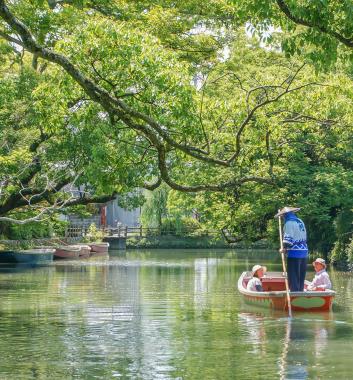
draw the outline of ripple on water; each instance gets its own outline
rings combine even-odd
[[[349,302],[353,293],[352,277],[332,274],[333,282],[341,289],[337,298],[338,310],[331,314],[321,315],[297,315],[289,321],[285,313],[276,314],[260,309],[252,310],[242,303],[235,286],[240,273],[259,260],[257,256],[243,261],[233,254],[221,253],[177,253],[174,257],[170,251],[166,254],[150,252],[145,259],[137,255],[111,259],[107,258],[90,261],[60,262],[51,267],[0,273],[0,379],[54,378],[59,379],[108,379],[115,378],[148,379],[247,379],[282,378],[312,379],[317,378],[349,378],[353,337],[353,307]],[[266,264],[265,256],[260,259]]]

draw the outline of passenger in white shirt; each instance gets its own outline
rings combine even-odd
[[[254,265],[252,269],[252,279],[250,280],[249,281],[247,285],[247,290],[254,291],[263,291],[262,284],[260,279],[263,277],[266,270],[266,267],[262,267],[261,265]]]
[[[325,260],[321,258],[317,258],[313,263],[314,268],[316,273],[314,278],[312,282],[308,285],[307,289],[310,290],[320,290],[331,289],[332,285],[328,274],[326,271],[326,265]]]

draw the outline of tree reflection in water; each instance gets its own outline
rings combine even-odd
[[[257,310],[256,312],[243,312],[239,313],[239,321],[243,330],[246,332],[250,348],[247,353],[253,354],[253,361],[265,359],[274,347],[275,343],[273,337],[275,333],[274,328],[276,329],[276,333],[281,336],[278,363],[278,372],[280,380],[291,379],[309,379],[320,375],[320,367],[325,365],[324,358],[327,353],[329,336],[334,334],[335,325],[332,313],[322,313],[308,314],[298,313],[291,319],[286,317],[284,313]]]

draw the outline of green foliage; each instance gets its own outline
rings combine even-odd
[[[161,234],[171,235],[188,236],[201,235],[203,231],[201,225],[198,221],[191,217],[183,217],[177,216],[175,217],[169,217],[162,220],[161,230]]]
[[[86,235],[83,240],[85,242],[98,242],[102,241],[103,237],[104,237],[104,233],[98,229],[94,223],[92,223],[89,227],[89,228]]]
[[[21,225],[17,224],[1,223],[1,228],[2,238],[5,240],[9,239],[12,240],[27,240],[44,238],[61,237],[65,235],[65,229],[67,225],[67,222],[59,219],[55,216],[50,217],[52,218],[42,222],[33,222]]]
[[[23,225],[11,225],[9,233],[9,238],[16,240],[29,240],[33,238],[37,238],[50,237],[52,236],[52,230],[51,226],[46,223],[30,223]]]
[[[353,262],[353,239],[352,237],[346,246],[346,251],[345,249],[346,256],[348,260],[348,261],[351,265]]]
[[[347,252],[346,251],[346,247],[347,247],[341,240],[337,240],[334,244],[331,253],[331,257],[330,261],[334,264],[346,264],[348,260]]]
[[[284,205],[297,205],[302,207],[301,216],[307,225],[310,249],[324,253],[328,253],[336,239],[333,222],[341,210],[353,207],[352,147],[351,142],[353,137],[352,118],[346,111],[353,98],[350,79],[340,72],[328,75],[315,74],[309,66],[301,72],[300,80],[307,83],[324,81],[322,86],[314,86],[287,98],[282,99],[280,108],[276,105],[267,107],[266,110],[258,112],[251,126],[244,134],[247,145],[233,172],[256,173],[268,171],[268,154],[272,155],[274,173],[278,181],[274,186],[265,187],[250,183],[232,191],[221,193],[204,193],[195,195],[171,193],[169,200],[169,209],[195,210],[199,213],[201,222],[213,228],[225,228],[234,238],[251,241],[266,237],[278,245],[278,225],[272,220],[276,210]],[[205,126],[209,123],[214,126],[223,123],[214,136],[223,140],[223,144],[212,148],[232,151],[231,138],[234,128],[233,119],[227,120],[224,115],[231,115],[230,110],[236,108],[244,99],[241,91],[236,91],[239,85],[237,77],[232,81],[232,73],[236,72],[239,78],[246,77],[244,70],[248,70],[249,80],[241,82],[243,87],[252,86],[252,81],[269,85],[276,82],[276,77],[286,77],[286,61],[281,54],[260,49],[255,46],[250,50],[235,44],[233,48],[236,53],[207,80],[213,84],[213,79],[218,77],[217,86],[210,85],[204,89]],[[196,165],[189,170],[185,166],[179,175],[185,177],[188,173],[208,181],[217,177],[220,182],[231,175],[226,171],[214,170]],[[265,140],[266,130],[270,135],[270,152],[266,147]],[[231,69],[230,74],[222,78],[222,74]],[[334,121],[340,114],[342,123]],[[256,60],[256,66],[250,63]]]
[[[293,0],[277,1],[266,1],[242,0],[234,3],[241,20],[249,23],[249,30],[259,36],[264,43],[271,44],[279,44],[287,56],[299,55],[304,57],[319,69],[330,69],[337,63],[346,65],[352,71],[352,42],[349,36],[353,34],[352,13],[352,2],[336,0],[327,1],[317,0],[309,0],[297,1]]]
[[[331,261],[334,263],[347,263],[345,262],[353,263],[352,247],[353,248],[352,242],[353,230],[353,214],[352,210],[348,209],[344,209],[339,213],[334,222],[334,233],[333,236],[335,237],[330,240],[336,240],[333,246],[331,254]]]
[[[58,237],[64,237],[65,235],[65,231],[68,226],[68,224],[70,223],[65,220],[61,220],[58,216],[54,215],[51,219],[51,223],[53,232],[53,236]]]
[[[152,192],[146,192],[142,215],[143,226],[180,229],[183,218],[197,213],[203,229],[225,229],[236,238],[251,241],[270,236],[274,243],[277,239],[277,227],[272,219],[276,209],[286,204],[301,206],[303,218],[308,228],[311,249],[328,252],[341,233],[333,224],[340,212],[353,208],[353,146],[353,129],[352,50],[345,41],[353,32],[351,3],[338,1],[284,0],[290,15],[280,5],[283,1],[169,1],[68,1],[61,5],[54,2],[20,0],[9,4],[11,10],[31,31],[38,42],[68,58],[79,71],[72,76],[70,71],[27,53],[21,54],[3,40],[0,46],[0,60],[4,63],[0,78],[0,173],[1,190],[0,215],[9,215],[13,209],[25,210],[29,206],[37,205],[36,212],[70,196],[62,191],[69,182],[83,190],[80,199],[87,193],[98,195],[128,194],[159,176],[162,165],[161,144],[165,149],[168,177],[177,184],[196,185],[233,183],[218,192],[180,194],[164,185]],[[140,205],[143,197],[123,195],[120,199],[121,205]],[[153,129],[152,119],[162,128],[155,140],[144,131]],[[271,185],[239,180],[250,177],[272,180]],[[96,101],[102,93],[115,99],[116,103]],[[226,162],[236,152],[232,165],[216,164],[211,158]],[[2,28],[11,36],[17,34],[2,20]],[[163,133],[173,140],[174,145],[164,140]],[[180,147],[194,146],[187,154]],[[105,91],[92,90],[92,84]],[[25,190],[27,199],[18,195]],[[284,89],[288,90],[285,96],[279,96]],[[205,160],[194,158],[199,153]]]
[[[118,205],[126,210],[131,210],[140,207],[144,204],[145,200],[145,198],[142,191],[137,191],[135,190],[130,193],[124,194],[122,194],[118,196]]]
[[[127,244],[127,249],[150,249],[154,248],[161,249],[188,249],[217,248],[229,248],[229,245],[222,239],[213,237],[201,236],[185,236],[165,235],[160,236],[150,236],[147,238],[140,238],[136,237],[128,239]]]
[[[72,206],[65,209],[65,213],[69,215],[72,215],[70,214],[77,216],[81,218],[86,218],[90,217],[98,212],[97,208],[93,205],[74,205],[76,206]]]
[[[168,213],[167,206],[168,193],[169,189],[165,184],[153,191],[146,190],[144,194],[145,202],[142,208],[141,219],[142,225],[151,228],[161,228],[163,218],[167,217]]]
[[[181,223],[179,218],[166,218],[162,220],[161,230],[161,234],[164,235],[169,235],[167,234],[175,235],[180,234],[181,228]]]

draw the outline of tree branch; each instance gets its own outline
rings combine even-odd
[[[158,152],[158,164],[161,175],[161,177],[165,183],[167,183],[172,189],[184,192],[192,192],[211,191],[220,192],[225,190],[229,188],[237,188],[243,184],[249,182],[255,182],[260,184],[275,185],[272,179],[268,178],[253,176],[247,176],[239,179],[226,182],[218,184],[207,184],[197,185],[193,186],[181,185],[172,180],[170,177],[166,162],[166,152],[163,146],[160,146],[157,148]]]
[[[14,30],[20,35],[23,41],[23,46],[30,52],[46,60],[59,65],[79,84],[90,97],[98,103],[110,114],[116,114],[121,120],[125,122],[127,118],[131,117],[139,119],[146,123],[166,142],[170,145],[199,160],[212,164],[228,167],[228,162],[216,158],[208,157],[206,152],[199,148],[176,142],[169,134],[167,130],[156,121],[150,117],[132,108],[120,99],[112,97],[109,92],[95,84],[93,81],[86,77],[64,56],[41,46],[37,43],[27,27],[11,13],[3,0],[0,0],[0,16]]]
[[[85,197],[74,199],[65,203],[65,207],[67,207],[71,206],[78,205],[97,204],[103,204],[113,200],[116,198],[116,193],[111,194],[113,195],[105,195],[94,197]]]
[[[310,28],[315,28],[326,34],[330,35],[348,47],[353,48],[353,39],[347,38],[341,34],[330,29],[326,26],[305,20],[299,17],[294,15],[287,5],[284,0],[276,0],[278,6],[283,13],[292,21],[297,24],[309,27]]]
[[[145,183],[144,183],[143,187],[148,190],[152,191],[156,189],[162,184],[162,180],[161,177],[159,177],[156,182],[152,183],[153,184]]]
[[[272,133],[268,130],[266,133],[266,147],[269,163],[269,174],[271,178],[273,175],[273,169],[274,163],[272,151],[270,141],[270,134]]]
[[[269,86],[264,86],[250,90],[248,94],[248,102],[252,93],[260,90],[265,91],[266,96],[265,100],[255,105],[252,109],[248,109],[248,115],[243,121],[238,130],[236,137],[236,149],[234,154],[227,160],[220,159],[209,156],[207,151],[197,147],[177,142],[175,139],[170,136],[170,132],[151,117],[132,108],[120,99],[115,97],[88,78],[64,56],[44,47],[38,44],[27,27],[13,15],[5,4],[5,0],[0,0],[0,17],[16,32],[21,36],[22,43],[26,50],[42,58],[47,61],[52,62],[62,67],[83,89],[94,101],[98,103],[111,115],[115,115],[124,123],[133,129],[142,133],[152,144],[158,150],[158,165],[161,175],[161,179],[174,189],[191,192],[208,190],[217,191],[222,191],[227,188],[236,187],[243,183],[250,182],[255,182],[265,184],[273,184],[272,179],[253,176],[245,177],[240,179],[219,184],[205,184],[197,186],[185,186],[177,184],[170,178],[166,162],[166,144],[196,159],[209,164],[226,167],[230,167],[236,159],[240,153],[240,148],[241,136],[246,126],[250,121],[258,109],[278,100],[283,96],[289,93],[309,85],[310,84],[303,85],[296,88],[289,88],[300,69],[290,79],[288,85],[282,92],[273,98],[268,97],[268,90]],[[281,86],[271,86],[271,88],[278,88]],[[242,83],[239,81],[241,88],[243,88]]]
[[[282,85],[262,86],[258,86],[249,90],[246,98],[248,113],[238,129],[236,136],[236,149],[232,156],[227,160],[228,165],[232,164],[239,156],[241,151],[241,140],[242,134],[245,128],[253,118],[257,110],[277,101],[284,96],[290,93],[311,85],[319,85],[316,83],[308,83],[294,88],[290,88],[294,80],[303,68],[305,64],[302,64],[296,71],[286,82],[287,82],[285,87]],[[264,90],[266,93],[266,99],[259,103],[257,103],[251,110],[249,106],[250,101],[250,97],[254,92],[259,90]],[[267,91],[269,88],[274,89],[281,89],[284,90],[274,97],[270,99]]]
[[[19,40],[13,37],[12,37],[6,33],[2,31],[0,31],[0,36],[2,37],[9,42],[14,43],[18,45],[23,47],[23,45],[22,41]]]
[[[34,206],[34,205],[44,201],[48,201],[50,196],[57,194],[60,190],[73,181],[73,177],[68,177],[63,179],[54,186],[37,189],[28,187],[20,189],[17,193],[13,193],[7,198],[5,202],[0,205],[0,215],[4,215],[9,212],[16,209],[26,206]],[[30,197],[29,199],[26,197]]]

